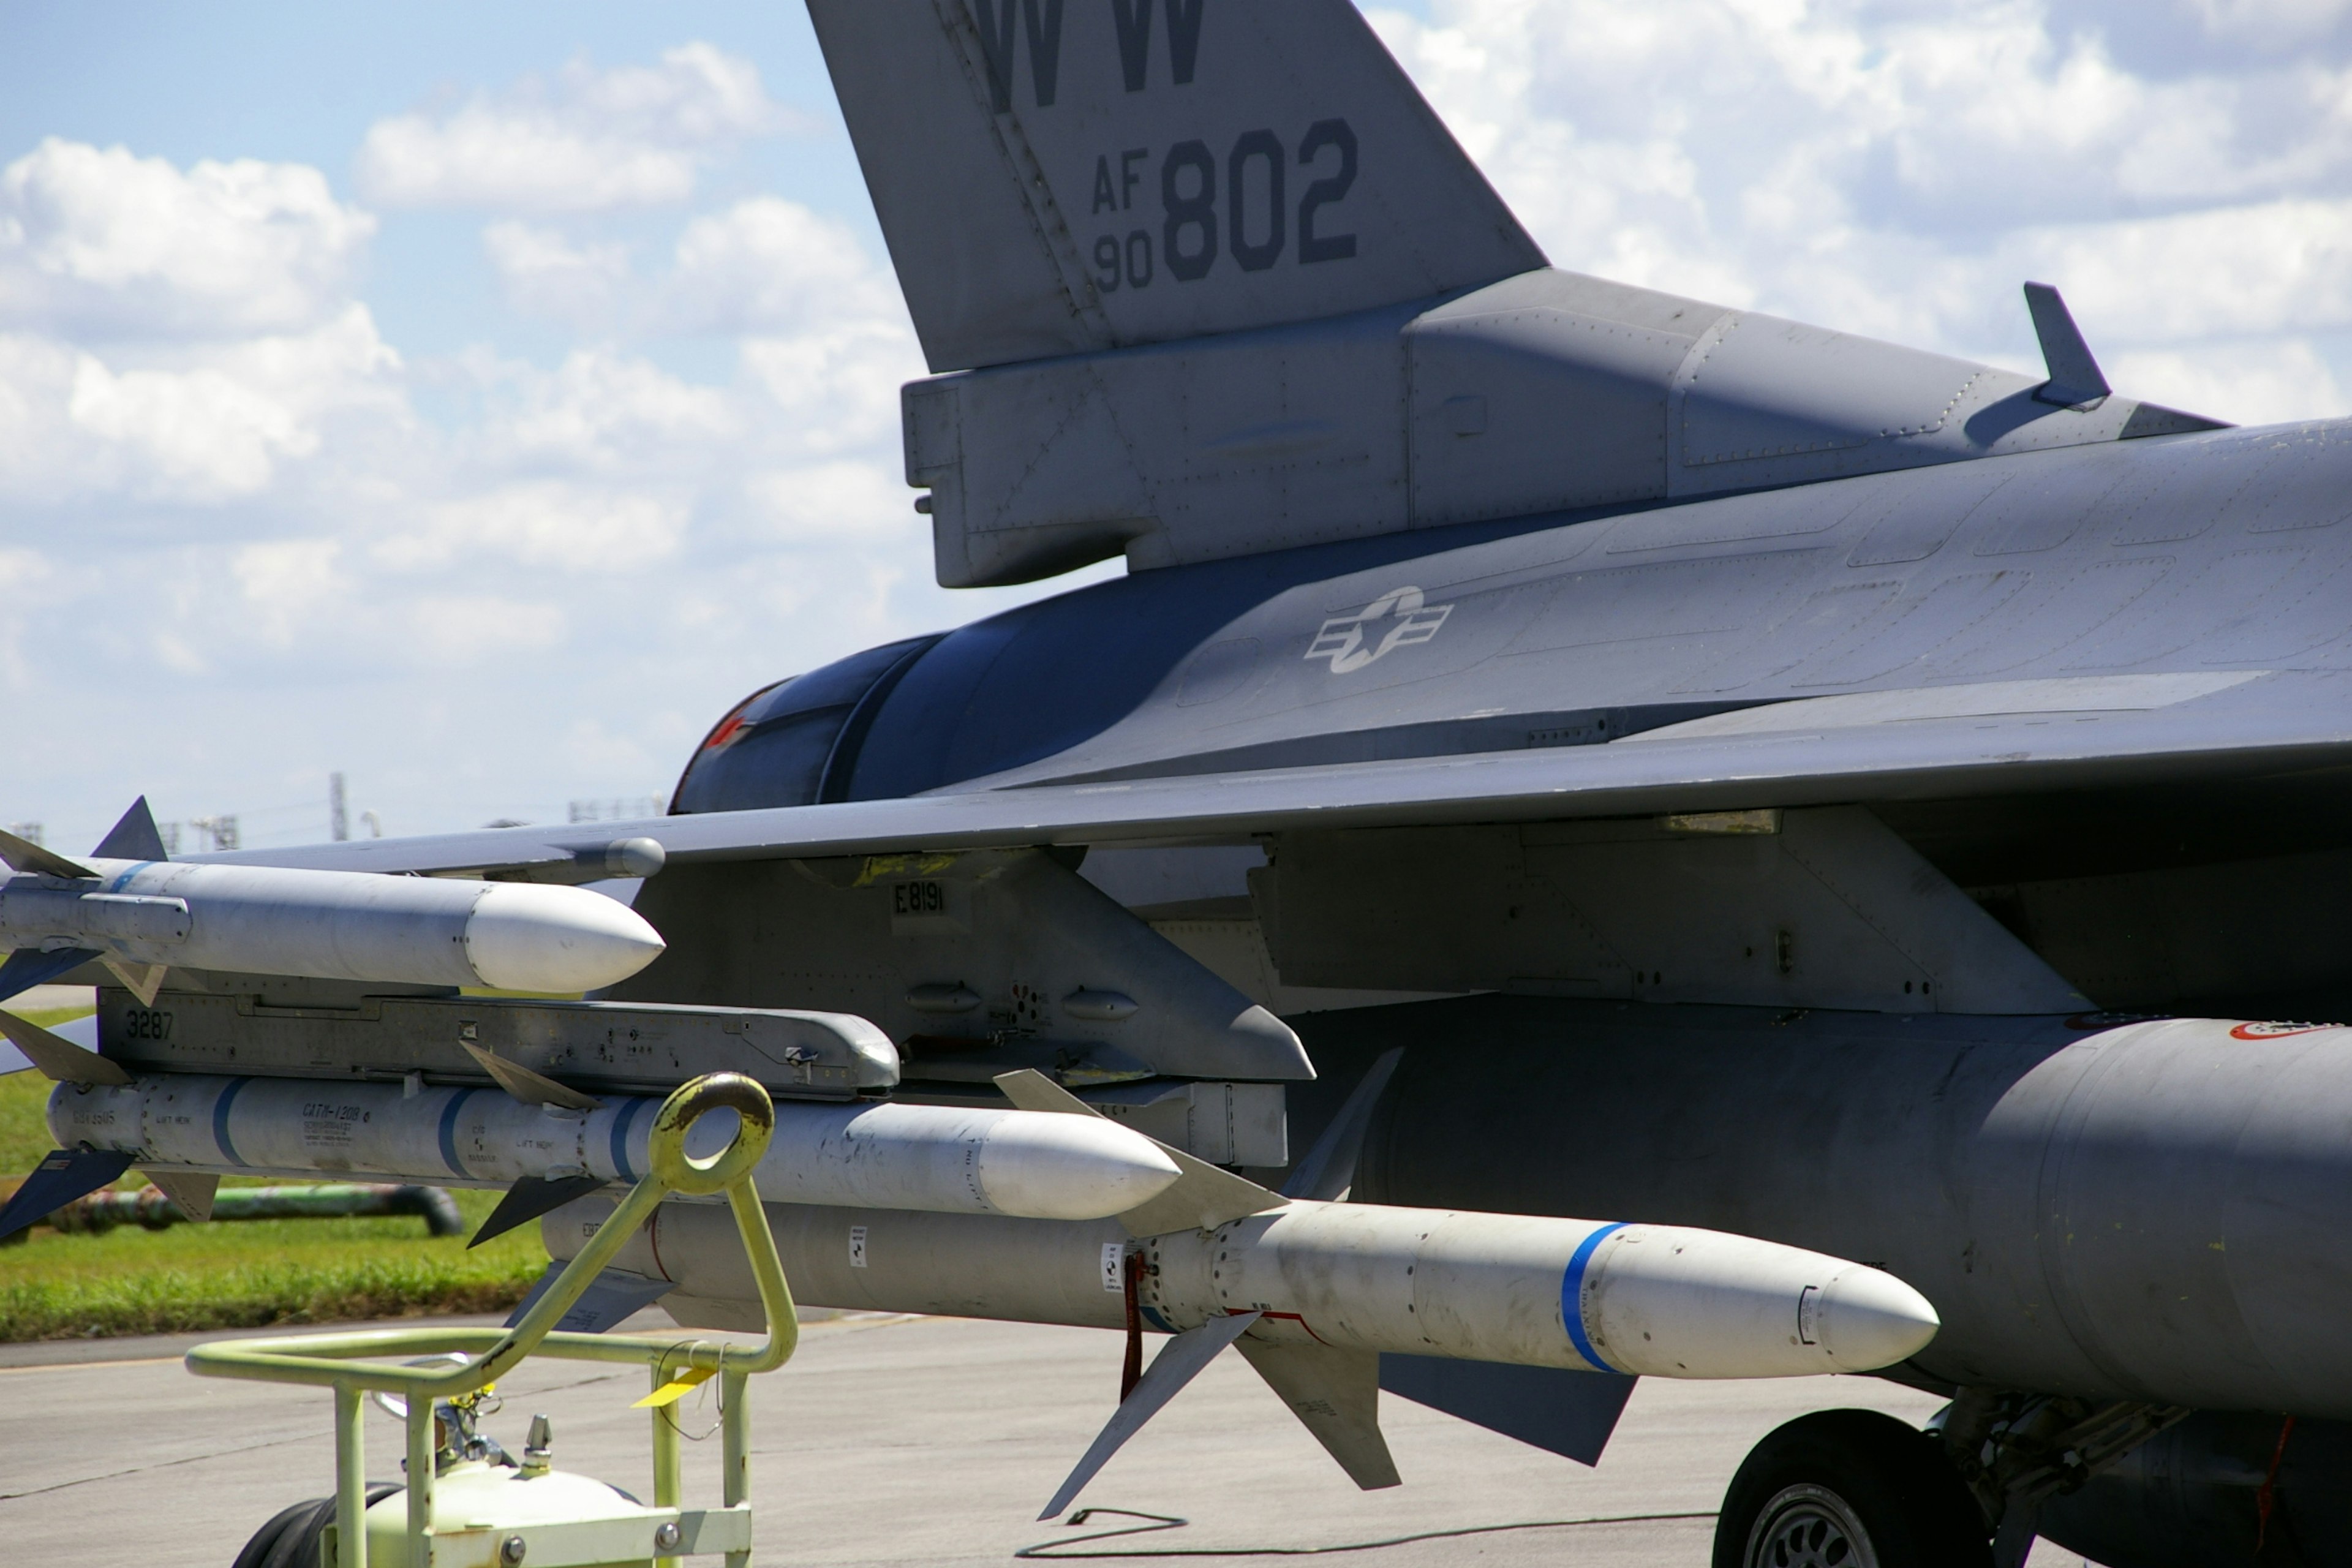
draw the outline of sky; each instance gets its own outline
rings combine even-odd
[[[236,814],[247,846],[324,838],[331,772],[388,834],[565,817],[572,802],[658,799],[709,724],[751,689],[876,643],[950,626],[1119,568],[1005,591],[941,591],[899,467],[897,386],[924,373],[805,16],[796,2],[174,5],[0,1],[0,823],[39,822],[53,847],[84,849],[142,792],[167,822]],[[2032,371],[2037,360],[2018,284],[2056,282],[2119,390],[2246,424],[2352,412],[2352,0],[1429,0],[1368,10],[1376,27],[1557,265]]]

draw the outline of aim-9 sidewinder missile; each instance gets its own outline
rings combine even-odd
[[[44,857],[52,868],[0,879],[0,950],[79,950],[120,963],[383,984],[418,984],[573,994],[611,985],[644,968],[665,949],[658,932],[629,907],[597,893],[564,886],[215,864]]]

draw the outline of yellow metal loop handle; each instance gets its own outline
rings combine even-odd
[[[664,1187],[693,1196],[717,1194],[751,1173],[766,1151],[775,1126],[772,1099],[762,1085],[741,1074],[723,1072],[698,1077],[674,1091],[656,1112],[649,1135],[650,1173]],[[735,1135],[722,1151],[703,1160],[689,1156],[685,1149],[688,1131],[702,1116],[722,1110],[735,1110],[740,1121]]]

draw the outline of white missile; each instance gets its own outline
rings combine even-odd
[[[1747,1237],[1683,1227],[1296,1200],[1206,1230],[1188,1229],[1133,1241],[1120,1226],[991,1221],[954,1215],[772,1205],[769,1218],[797,1300],[814,1305],[1114,1327],[1124,1321],[1119,1258],[1140,1254],[1139,1306],[1154,1328],[1181,1332],[1234,1314],[1255,1313],[1253,1340],[1678,1378],[1775,1377],[1876,1370],[1917,1353],[1940,1326],[1927,1300],[1893,1276],[1860,1264]],[[753,1285],[724,1211],[668,1203],[615,1261],[700,1302],[754,1301]],[[611,1205],[591,1197],[546,1216],[541,1230],[553,1258],[572,1257]]]
[[[66,865],[91,875],[19,874],[0,880],[0,949],[88,949],[121,963],[362,982],[436,984],[572,994],[607,986],[640,971],[664,950],[663,940],[643,918],[618,901],[573,887],[259,867],[97,858]]]
[[[60,1146],[133,1152],[142,1167],[237,1174],[310,1175],[330,1173],[447,1184],[497,1185],[589,1177],[627,1184],[644,1175],[656,1098],[613,1096],[588,1110],[525,1103],[497,1089],[434,1088],[411,1095],[400,1084],[156,1073],[120,1086],[60,1084],[50,1099],[48,1123]],[[1179,1167],[1146,1136],[1107,1121],[1019,1110],[913,1104],[825,1105],[778,1100],[774,1135],[755,1176],[761,1193],[797,1203],[1068,1220],[1121,1214],[1156,1196],[1178,1180]]]

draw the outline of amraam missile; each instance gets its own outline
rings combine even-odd
[[[48,1121],[59,1146],[131,1153],[142,1169],[273,1175],[353,1174],[448,1184],[497,1185],[585,1178],[625,1184],[643,1176],[656,1099],[625,1095],[587,1101],[593,1109],[526,1103],[498,1089],[430,1088],[411,1095],[401,1084],[174,1074],[143,1074],[122,1085],[60,1084],[51,1096]],[[1177,1181],[1179,1167],[1146,1136],[1106,1120],[1012,1110],[899,1103],[821,1104],[777,1100],[774,1135],[755,1175],[761,1192],[793,1203],[1066,1220],[1100,1218],[1144,1205]]]

